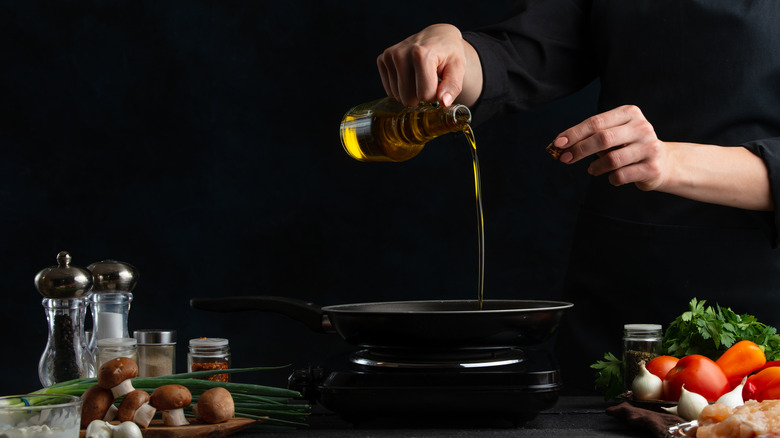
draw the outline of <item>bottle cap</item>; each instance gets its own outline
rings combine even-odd
[[[137,285],[139,274],[135,267],[127,263],[114,260],[105,260],[90,264],[87,268],[92,274],[94,284],[92,292],[96,293],[109,292],[131,292]]]
[[[60,251],[57,256],[57,265],[46,268],[37,273],[35,280],[35,285],[40,294],[46,298],[64,299],[67,298],[78,298],[87,294],[90,290],[93,284],[92,274],[88,270],[78,267],[70,265],[71,257],[67,251]]]
[[[658,331],[662,329],[662,326],[659,324],[625,324],[623,328],[627,331]]]
[[[227,339],[221,338],[194,338],[189,341],[189,348],[215,348],[228,346],[229,342]]]
[[[134,330],[133,336],[137,341],[139,345],[176,345],[176,330],[168,330],[150,329],[148,330]]]

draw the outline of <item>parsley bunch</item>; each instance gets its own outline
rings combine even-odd
[[[689,304],[689,310],[674,319],[665,331],[661,354],[674,356],[679,358],[692,354],[700,354],[715,360],[726,350],[740,340],[750,340],[761,346],[768,361],[780,359],[780,336],[775,328],[759,322],[754,316],[747,314],[737,314],[728,308],[705,306],[706,301],[693,298]],[[611,353],[606,353],[603,360],[590,366],[596,371],[596,387],[603,391],[606,399],[614,399],[623,392],[623,362]]]
[[[664,335],[663,346],[665,353],[672,356],[681,357],[692,354],[698,354],[706,356],[713,360],[717,360],[723,352],[740,340],[750,340],[763,348],[768,361],[775,360],[780,356],[780,337],[777,333],[776,328],[760,323],[754,316],[747,314],[738,315],[729,308],[723,308],[716,304],[714,308],[710,306],[705,307],[705,300],[698,301],[695,297],[689,304],[690,310],[677,317],[669,326]]]

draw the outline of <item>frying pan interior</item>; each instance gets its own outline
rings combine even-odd
[[[522,300],[484,300],[482,310],[478,310],[476,300],[450,301],[411,301],[353,304],[327,306],[322,309],[336,330],[346,341],[361,347],[376,349],[474,349],[504,347],[521,347],[539,344],[549,339],[557,329],[564,311],[574,305],[565,302]]]
[[[214,311],[239,311],[252,310],[269,311],[284,314],[298,320],[317,332],[336,332],[346,341],[361,348],[402,350],[471,349],[528,346],[544,342],[554,334],[565,311],[574,305],[567,302],[527,300],[483,300],[483,309],[479,310],[477,300],[401,301],[335,305],[322,307],[308,302],[286,297],[260,296],[237,297],[207,298],[193,298],[190,303],[193,308]]]
[[[552,311],[572,307],[571,303],[555,301],[521,300],[484,300],[482,310],[478,310],[478,300],[433,300],[431,301],[405,301],[364,303],[323,306],[322,310],[330,313],[337,312],[400,313],[411,312],[417,313],[468,312],[504,311],[511,312],[535,312],[547,310]]]

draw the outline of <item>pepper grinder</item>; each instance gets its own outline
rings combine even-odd
[[[45,387],[59,382],[95,375],[93,356],[88,352],[84,330],[84,321],[86,314],[86,297],[92,285],[92,276],[88,270],[70,265],[71,257],[67,251],[61,251],[57,256],[57,265],[41,270],[35,277],[35,287],[43,297],[42,304],[46,313],[49,329],[47,345],[40,359],[38,370],[40,382]]]
[[[114,260],[105,260],[91,264],[86,268],[91,271],[93,279],[93,288],[89,300],[92,310],[93,334],[89,343],[89,350],[93,357],[97,354],[98,341],[109,338],[129,338],[128,317],[133,296],[132,292],[137,283],[139,274],[135,267],[127,263]]]

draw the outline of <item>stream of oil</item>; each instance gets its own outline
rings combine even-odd
[[[463,132],[471,148],[475,188],[478,225],[478,309],[483,310],[484,284],[484,266],[485,254],[484,231],[484,222],[482,200],[480,171],[475,138],[470,126],[468,125],[464,128]]]

